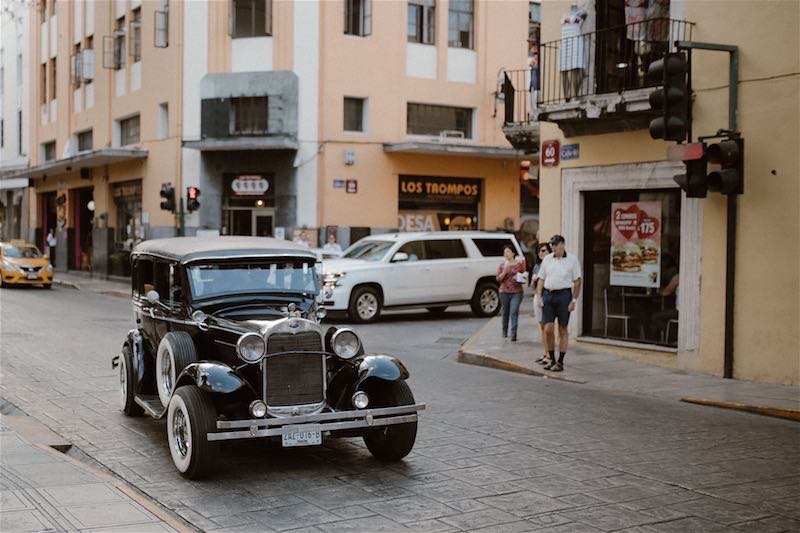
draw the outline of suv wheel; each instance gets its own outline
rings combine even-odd
[[[364,436],[364,441],[371,454],[377,459],[383,461],[398,461],[409,454],[415,442],[417,430],[417,421],[409,423],[390,425],[367,432]],[[380,392],[374,400],[374,407],[391,407],[405,405],[411,405],[415,403],[413,395],[405,380],[395,382],[380,382]]]
[[[473,312],[476,316],[483,317],[488,317],[496,315],[500,309],[500,305],[499,294],[497,285],[491,282],[484,282],[477,286],[470,305]]]
[[[170,402],[167,414],[167,434],[170,451],[175,467],[182,476],[192,479],[202,478],[212,472],[218,453],[219,443],[207,440],[207,433],[216,431],[217,412],[210,396],[193,385],[178,387]]]
[[[351,319],[356,322],[363,323],[375,322],[379,318],[381,311],[381,304],[380,297],[376,289],[369,287],[362,287],[355,290],[351,298],[348,313]]]
[[[168,405],[177,379],[184,368],[197,359],[194,343],[190,335],[186,332],[173,332],[166,333],[158,347],[156,362],[156,382],[159,398],[166,409]]]
[[[131,349],[126,343],[122,348],[122,352],[119,361],[120,403],[121,408],[125,415],[130,416],[137,416],[142,414],[143,410],[135,401],[135,374]]]

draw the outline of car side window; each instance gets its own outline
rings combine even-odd
[[[483,257],[502,257],[504,248],[506,245],[511,246],[516,249],[513,245],[511,239],[505,238],[474,238],[473,241]]]
[[[135,268],[136,276],[136,291],[138,295],[144,297],[149,291],[154,290],[153,277],[153,261],[150,259],[145,259],[141,258],[137,260]]]
[[[461,239],[439,239],[426,241],[426,249],[428,259],[438,260],[445,259],[466,258],[467,254]]]
[[[158,293],[160,298],[165,304],[170,302],[170,264],[162,261],[157,261],[155,265],[154,280],[154,290]]]
[[[416,261],[428,259],[424,241],[410,241],[401,246],[398,250],[398,252],[403,252],[407,254],[409,258],[408,261]]]

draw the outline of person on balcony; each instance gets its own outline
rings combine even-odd
[[[561,40],[559,68],[561,76],[564,99],[568,100],[579,95],[581,85],[583,81],[585,66],[585,39],[581,32],[581,27],[588,14],[584,9],[579,10],[577,4],[572,4],[569,12],[564,14],[561,19]]]

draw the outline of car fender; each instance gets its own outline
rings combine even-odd
[[[233,368],[218,362],[194,362],[185,367],[177,379],[173,394],[177,388],[183,385],[192,384],[204,391],[215,394],[224,395],[239,393],[254,397],[257,395],[248,382],[238,375]]]
[[[358,367],[358,377],[353,390],[361,390],[365,382],[376,379],[391,382],[406,380],[409,376],[409,372],[400,360],[392,356],[384,354],[374,354],[365,356],[356,362]]]

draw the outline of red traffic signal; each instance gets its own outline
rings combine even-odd
[[[192,186],[187,188],[187,211],[192,212],[197,210],[200,206],[199,200],[200,192],[200,188]]]

